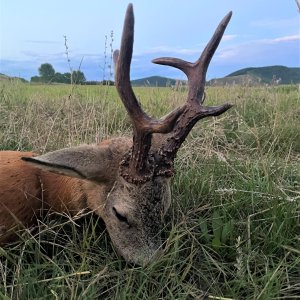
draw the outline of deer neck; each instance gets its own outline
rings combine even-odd
[[[82,210],[88,208],[88,196],[84,187],[85,183],[83,180],[55,174],[50,173],[46,172],[42,172],[40,179],[42,200],[46,205],[47,208],[54,211],[62,213],[68,213],[72,215],[76,214]]]

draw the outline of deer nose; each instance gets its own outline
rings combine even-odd
[[[151,256],[146,264],[152,263],[153,262],[160,258],[163,255],[164,251],[161,247],[156,250],[155,251]]]
[[[154,252],[150,255],[147,255],[147,257],[144,257],[134,262],[137,264],[144,267],[154,262],[162,256],[164,252],[163,249],[159,248],[157,250],[153,251]]]

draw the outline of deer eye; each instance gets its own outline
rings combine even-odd
[[[113,209],[115,215],[120,222],[123,222],[128,224],[129,226],[128,219],[126,217],[118,212],[114,206]]]

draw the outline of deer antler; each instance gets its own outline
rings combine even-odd
[[[187,75],[188,79],[188,88],[189,86],[188,98],[183,111],[176,123],[172,133],[160,149],[159,154],[161,157],[161,164],[157,167],[156,174],[170,176],[173,172],[173,162],[176,156],[178,150],[193,127],[200,119],[210,116],[217,116],[228,110],[232,105],[226,103],[224,105],[213,107],[207,107],[202,105],[204,101],[205,97],[204,91],[205,85],[207,68],[218,46],[233,13],[229,12],[220,23],[211,39],[199,58],[195,63],[192,63],[175,58],[158,58],[153,60],[152,62],[157,64],[168,65],[179,69]]]
[[[130,81],[130,66],[132,57],[134,34],[134,17],[132,4],[129,4],[126,13],[123,30],[120,51],[116,50],[114,53],[115,73],[115,84],[120,97],[131,119],[133,126],[133,144],[131,152],[122,162],[120,168],[120,173],[127,181],[137,183],[142,183],[156,176],[171,176],[173,173],[173,162],[180,146],[197,121],[208,116],[217,116],[223,113],[231,107],[230,103],[214,107],[207,107],[202,105],[204,98],[204,91],[207,69],[212,57],[216,50],[232,15],[231,12],[222,20],[211,39],[198,60],[194,63],[187,62],[176,58],[160,58],[153,60],[154,63],[172,66],[181,70],[187,75],[189,89],[188,98],[184,106],[176,109],[160,120],[156,120],[147,115],[142,109],[133,91]],[[158,151],[150,153],[152,137],[153,133],[171,133]]]
[[[133,142],[132,153],[121,163],[121,175],[130,182],[141,183],[146,181],[153,176],[153,172],[154,166],[149,155],[149,151],[151,147],[152,133],[168,133],[172,131],[176,121],[182,112],[183,108],[178,108],[164,118],[159,120],[156,120],[148,116],[142,109],[133,91],[130,81],[130,66],[132,57],[134,34],[134,17],[132,4],[129,4],[126,13],[123,30],[120,51],[116,50],[113,55],[115,66],[115,84],[120,97],[131,119],[133,126]]]

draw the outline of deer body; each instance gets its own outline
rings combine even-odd
[[[99,174],[99,180],[90,181],[75,177],[66,176],[46,171],[50,167],[37,168],[33,165],[22,160],[21,157],[34,157],[35,155],[30,152],[6,151],[0,151],[0,163],[1,167],[0,172],[0,226],[2,233],[9,232],[11,228],[19,225],[27,227],[35,223],[36,217],[41,216],[49,210],[74,215],[83,210],[89,209],[95,211],[100,215],[104,205],[108,191],[110,190],[113,180],[107,179],[101,183],[101,174]],[[111,178],[116,178],[119,163],[125,152],[129,150],[131,145],[131,140],[126,138],[118,138],[110,141],[106,140],[97,145],[75,147],[75,149],[84,148],[88,151],[92,149],[99,152],[99,158],[93,161],[94,164],[101,164]],[[5,243],[5,238],[0,236],[0,242]],[[109,161],[106,156],[110,156]]]
[[[163,224],[162,219],[171,203],[170,179],[174,172],[174,160],[178,150],[193,127],[200,119],[210,116],[218,116],[230,108],[229,104],[212,107],[202,105],[205,98],[204,92],[206,72],[210,61],[218,46],[227,25],[231,17],[231,13],[227,14],[221,22],[198,60],[193,63],[174,58],[155,58],[154,63],[171,66],[179,69],[187,75],[189,91],[187,100],[182,107],[177,108],[162,119],[156,120],[147,115],[142,109],[130,84],[130,68],[133,46],[134,24],[133,8],[130,3],[126,13],[120,49],[114,52],[115,74],[115,86],[131,120],[133,128],[133,139],[117,138],[104,141],[97,145],[86,145],[54,151],[40,156],[35,156],[31,153],[6,151],[0,153],[0,243],[7,243],[18,226],[31,226],[39,216],[43,215],[44,211],[53,210],[73,215],[84,209],[92,211],[101,217],[105,223],[109,234],[116,249],[127,261],[143,265],[155,258],[161,247],[160,232]]]

